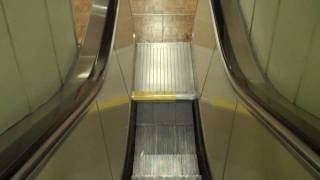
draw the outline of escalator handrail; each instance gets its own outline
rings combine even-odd
[[[213,24],[215,32],[217,46],[224,65],[224,68],[229,81],[232,86],[234,90],[241,99],[245,104],[251,113],[278,138],[281,142],[299,161],[303,163],[312,174],[316,177],[320,178],[320,158],[317,153],[312,150],[309,146],[300,139],[291,131],[285,126],[281,123],[267,110],[263,107],[244,89],[241,84],[234,75],[234,69],[227,59],[228,57],[225,53],[229,50],[225,46],[223,41],[222,34],[225,30],[223,26],[223,16],[220,4],[219,5],[220,0],[211,0],[210,3]]]
[[[48,136],[38,148],[19,169],[13,176],[13,179],[22,179],[31,178],[37,174],[45,164],[50,157],[54,152],[54,151],[79,122],[82,116],[86,114],[89,107],[92,102],[98,94],[103,85],[105,77],[106,71],[106,65],[111,55],[114,42],[115,33],[116,25],[115,23],[117,18],[118,12],[118,0],[107,0],[103,2],[107,8],[104,24],[102,37],[94,65],[91,70],[90,74],[83,86],[87,85],[91,87],[88,95],[84,99],[77,107],[68,117],[53,133]],[[101,9],[97,9],[97,13],[101,13]],[[91,14],[94,14],[94,6],[92,12]]]

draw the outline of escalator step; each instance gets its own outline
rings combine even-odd
[[[201,177],[198,165],[198,158],[196,153],[195,138],[193,119],[193,115],[192,102],[181,101],[181,102],[138,103],[137,108],[137,114],[134,158],[132,179],[170,179],[191,179],[201,179]]]
[[[201,175],[190,175],[192,176],[188,175],[190,176],[164,176],[166,177],[162,176],[134,176],[133,175],[132,180],[200,180],[202,179]]]
[[[196,94],[194,82],[193,69],[190,43],[184,42],[177,42],[173,43],[137,43],[137,52],[135,74],[134,90],[131,97],[135,100],[193,100],[196,98]]]

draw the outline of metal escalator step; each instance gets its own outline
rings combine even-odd
[[[193,126],[193,119],[192,106],[190,102],[176,101],[178,102],[168,103],[153,103],[149,102],[139,103],[137,111],[137,126],[152,125],[184,125],[188,125]]]
[[[135,147],[135,152],[132,179],[197,179],[201,178],[198,165],[195,142],[195,137],[193,123],[192,102],[170,102],[152,103],[138,103],[137,110],[137,117]]]
[[[168,154],[158,155],[151,155],[140,153],[142,154],[136,154],[134,163],[133,176],[182,176],[195,175],[199,175],[197,156],[194,154],[174,154],[166,155]]]
[[[188,176],[134,176],[130,179],[135,180],[202,180],[202,179],[201,175],[190,175]]]
[[[192,65],[191,50],[190,43],[184,42],[178,42],[174,43],[137,43],[137,50],[135,74],[135,80],[134,89],[132,96],[134,100],[192,100],[196,98],[196,93],[195,89]]]

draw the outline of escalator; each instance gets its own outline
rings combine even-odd
[[[218,1],[198,0],[188,4],[192,8],[173,3],[171,9],[164,5],[152,9],[150,5],[155,2],[141,0],[142,4],[133,0],[108,1],[94,0],[87,36],[79,53],[79,59],[72,71],[67,82],[56,95],[38,110],[0,136],[0,141],[3,145],[0,149],[0,179],[110,179],[157,180],[264,179],[318,179],[320,175],[319,140],[318,117],[288,100],[269,78],[268,72],[262,72],[262,68],[256,60],[255,48],[248,34],[255,25],[247,24],[245,4],[234,0]],[[181,11],[178,15],[174,10]]]
[[[132,169],[124,179],[134,179],[138,180],[149,179],[183,179],[198,180],[203,178],[210,179],[210,175],[203,172],[206,168],[206,161],[203,157],[205,153],[200,151],[201,147],[203,146],[201,138],[196,139],[195,137],[201,137],[202,132],[197,130],[195,125],[198,121],[194,107],[197,106],[196,99],[196,94],[190,43],[182,42],[177,43],[141,43],[137,44],[134,86],[132,94],[132,98],[136,107],[132,113],[134,125],[131,130],[135,132],[132,136],[135,137],[131,154]]]
[[[195,180],[202,179],[202,175],[198,163],[203,161],[198,161],[199,147],[197,149],[195,138],[195,127],[196,117],[193,108],[197,95],[196,93],[193,69],[193,61],[191,55],[191,43],[179,42],[177,43],[137,43],[134,88],[132,94],[133,100],[137,103],[136,108],[135,124],[134,131],[135,131],[133,167],[131,179],[186,179]],[[205,180],[210,177],[205,173]],[[199,131],[198,136],[203,132]]]
[[[195,179],[197,180],[202,178],[199,170],[196,149],[193,120],[192,106],[192,102],[176,102],[174,103],[137,103],[137,110],[136,133],[133,167],[132,179]]]

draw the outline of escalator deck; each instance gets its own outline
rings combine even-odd
[[[201,176],[199,172],[198,161],[196,151],[194,127],[192,106],[192,102],[182,101],[175,102],[158,102],[138,103],[137,106],[136,127],[135,148],[132,179],[137,180],[141,180],[150,179],[154,180],[161,179],[175,179],[200,180]]]

